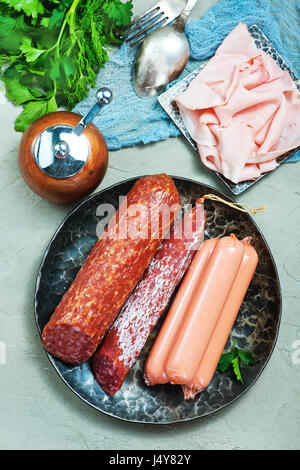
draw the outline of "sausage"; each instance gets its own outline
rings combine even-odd
[[[148,176],[141,178],[136,182],[122,202],[118,210],[100,237],[68,290],[64,295],[42,332],[42,341],[45,348],[51,354],[67,363],[81,363],[90,358],[98,346],[158,249],[163,237],[168,233],[180,207],[180,197],[173,180],[165,174]]]
[[[93,357],[92,366],[95,378],[104,391],[108,394],[115,394],[121,387],[127,374],[137,358],[154,326],[165,310],[175,289],[180,282],[192,259],[195,252],[203,241],[205,218],[203,203],[196,203],[195,207],[185,214],[183,218],[178,220],[173,226],[168,239],[164,240],[135,289],[128,299],[106,337]]]
[[[193,379],[189,385],[184,385],[183,390],[185,399],[194,398],[196,394],[203,390],[208,386],[214,374],[232,328],[256,268],[258,261],[258,256],[256,250],[251,246],[249,238],[245,238],[242,242],[245,249],[244,256],[240,267],[222,311],[219,318],[216,326],[202,359],[195,375]]]
[[[192,396],[198,385],[198,371],[209,347],[220,318],[224,311],[232,313],[230,309],[234,308],[234,319],[237,314],[255,269],[257,260],[253,253],[253,249],[246,240],[240,243],[232,233],[231,237],[205,241],[193,260],[148,357],[145,368],[145,379],[147,384],[165,383],[169,381],[174,384],[179,384],[183,386],[185,398]],[[217,340],[220,341],[220,331],[222,331],[222,342],[226,333],[225,344],[233,322],[231,317],[232,324],[226,321],[226,332],[222,321]],[[219,356],[224,347],[223,343],[217,347]],[[251,263],[245,261],[251,251]],[[208,369],[211,374],[211,366],[216,364],[212,361]],[[216,349],[216,342],[212,347]],[[218,361],[214,354],[214,361]],[[230,300],[226,303],[229,295]]]
[[[178,293],[179,299],[175,298],[175,305],[171,307],[166,319],[171,318],[169,326],[173,334],[171,335],[162,329],[159,334],[162,349],[166,351],[163,367],[167,381],[176,384],[188,384],[194,376],[199,363],[207,345],[233,281],[236,275],[244,253],[244,249],[234,235],[203,244],[193,261]],[[152,350],[146,364],[146,376],[149,381],[153,373],[152,356]],[[175,326],[171,324],[176,322],[176,331],[172,331]],[[156,356],[156,361],[161,360]]]
[[[170,383],[189,384],[194,376],[196,371],[218,319],[225,301],[230,291],[233,282],[235,278],[244,254],[244,246],[233,236],[219,239],[214,249],[201,279],[193,293],[193,295],[186,309],[186,313],[171,349],[165,367]]]
[[[186,274],[160,330],[152,347],[145,365],[144,378],[147,385],[163,384],[169,382],[165,369],[165,364],[170,348],[174,341],[183,319],[185,312],[185,307],[189,302],[200,278],[217,241],[217,239],[212,239],[204,242],[194,257],[191,265]]]

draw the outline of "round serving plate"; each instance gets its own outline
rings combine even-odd
[[[95,380],[91,368],[90,361],[77,365],[66,364],[47,353],[52,365],[69,388],[88,404],[106,414],[127,421],[142,423],[165,424],[186,421],[210,415],[241,397],[255,382],[266,365],[272,353],[277,338],[281,314],[281,294],[277,270],[270,250],[262,234],[250,216],[220,203],[205,200],[205,208],[207,216],[205,238],[221,237],[233,233],[240,239],[252,235],[254,244],[259,256],[259,263],[228,340],[226,349],[230,348],[235,339],[239,348],[251,350],[257,359],[255,364],[241,367],[244,384],[230,379],[226,374],[217,371],[208,387],[193,400],[184,401],[181,387],[169,384],[149,387],[144,383],[143,374],[145,360],[163,319],[157,324],[120,390],[113,396],[106,395]],[[112,205],[117,209],[119,205],[119,198],[125,196],[138,178],[132,178],[101,191],[85,199],[69,214],[56,231],[43,257],[37,278],[35,297],[35,314],[37,326],[40,333],[73,280],[99,236],[100,208],[104,204]],[[233,201],[222,193],[210,187],[188,179],[172,177],[178,189],[183,206],[208,193],[213,193],[227,200]]]

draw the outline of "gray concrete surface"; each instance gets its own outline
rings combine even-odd
[[[300,399],[300,355],[294,347],[300,348],[300,313],[299,309],[300,261],[300,191],[299,186],[300,164],[286,164],[264,178],[238,199],[256,207],[266,203],[267,212],[255,216],[255,221],[263,232],[275,258],[281,282],[283,301],[282,321],[277,345],[269,363],[258,381],[241,399],[210,418],[177,425],[158,426],[129,424],[106,416],[89,407],[67,388],[51,366],[42,348],[34,321],[33,301],[36,276],[43,253],[53,233],[72,207],[48,203],[32,193],[20,177],[17,165],[17,148],[21,135],[14,132],[13,124],[19,110],[1,99],[0,154],[0,223],[1,227],[0,256],[0,278],[1,294],[0,317],[0,392],[0,449],[242,449],[299,449]],[[111,152],[108,171],[99,189],[133,176],[161,172],[187,177],[209,184],[225,192],[225,188],[219,180],[201,164],[198,156],[181,136],[154,144]],[[215,0],[200,1],[192,15],[198,18]],[[135,12],[144,11],[153,1],[134,1]]]

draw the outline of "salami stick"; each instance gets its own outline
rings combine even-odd
[[[93,354],[115,319],[118,313],[151,261],[161,243],[162,239],[168,232],[179,210],[180,197],[173,181],[169,176],[164,174],[148,176],[141,178],[137,181],[121,204],[119,209],[97,242],[68,290],[63,297],[42,333],[43,344],[47,351],[56,357],[68,363],[80,363],[85,361]]]
[[[181,219],[175,223],[168,239],[164,240],[142,278],[122,309],[118,317],[94,356],[92,364],[95,377],[98,383],[107,394],[114,394],[120,389],[127,374],[136,360],[150,333],[167,306],[174,290],[181,280],[189,265],[195,252],[203,240],[205,220],[205,215],[203,204],[199,203]]]

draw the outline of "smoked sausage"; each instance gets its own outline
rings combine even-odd
[[[196,202],[196,205],[174,224],[169,237],[163,241],[155,256],[141,279],[123,307],[120,313],[93,358],[92,362],[93,372],[98,383],[107,394],[115,394],[121,387],[125,378],[146,342],[147,338],[166,308],[176,287],[180,282],[190,263],[195,252],[203,241],[205,221],[205,214],[202,203]]]
[[[166,174],[147,176],[139,179],[134,185],[122,202],[118,210],[96,243],[70,287],[61,300],[42,332],[42,341],[45,348],[48,352],[67,363],[81,363],[90,358],[95,351],[155,254],[163,239],[169,231],[180,208],[180,197],[173,180]]]

